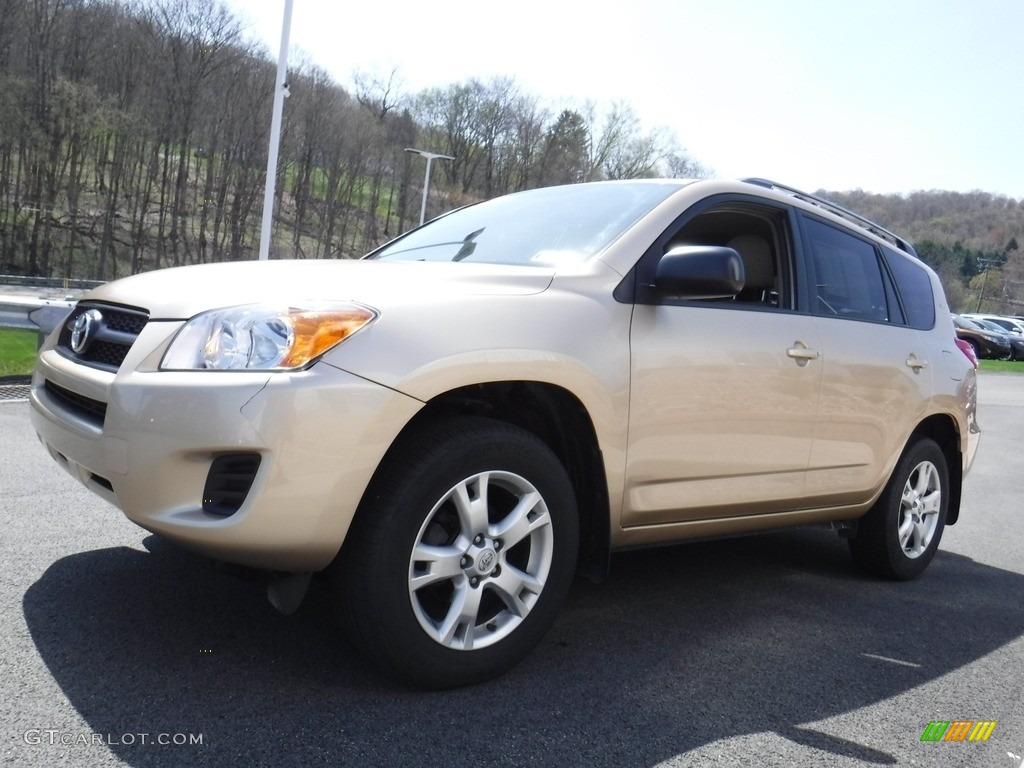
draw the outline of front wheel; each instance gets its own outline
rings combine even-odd
[[[334,573],[346,626],[357,646],[390,672],[419,685],[437,689],[477,683],[503,673],[531,651],[553,623],[573,577],[578,544],[577,512],[571,482],[556,455],[534,435],[514,426],[486,419],[462,418],[423,426],[384,461],[360,508]]]
[[[949,503],[949,473],[945,457],[938,445],[930,438],[919,438],[905,450],[882,494],[872,509],[859,521],[857,536],[849,541],[854,560],[869,573],[898,580],[910,580],[923,572],[935,554],[944,529]]]

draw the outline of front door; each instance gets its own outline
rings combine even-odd
[[[625,527],[784,511],[800,506],[815,430],[822,370],[815,318],[787,311],[737,308],[741,304],[716,306],[637,305],[631,332],[631,374],[630,423],[622,523]]]

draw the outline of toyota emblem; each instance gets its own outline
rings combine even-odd
[[[75,353],[80,355],[86,350],[98,331],[103,318],[101,313],[96,309],[89,309],[77,317],[71,329],[71,338],[70,342],[71,348]]]

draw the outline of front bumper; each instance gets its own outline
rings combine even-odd
[[[52,457],[87,487],[121,509],[129,519],[188,548],[228,562],[280,571],[314,571],[324,569],[338,552],[360,500],[378,463],[401,429],[422,406],[421,402],[323,363],[298,373],[234,372],[170,372],[157,370],[158,358],[181,323],[151,322],[144,328],[117,374],[99,371],[64,357],[49,342],[41,352],[30,396],[32,424]],[[203,496],[211,466],[218,456],[258,453],[260,460],[251,487],[235,513],[225,516],[203,511]],[[76,406],[80,401],[92,404],[92,413]]]

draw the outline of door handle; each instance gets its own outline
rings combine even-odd
[[[802,341],[796,341],[793,346],[787,349],[787,356],[797,361],[798,365],[806,365],[809,361],[817,359],[821,354],[816,350],[810,349]]]
[[[912,352],[906,361],[906,365],[912,369],[917,373],[928,366],[928,361],[919,358],[914,354]]]

